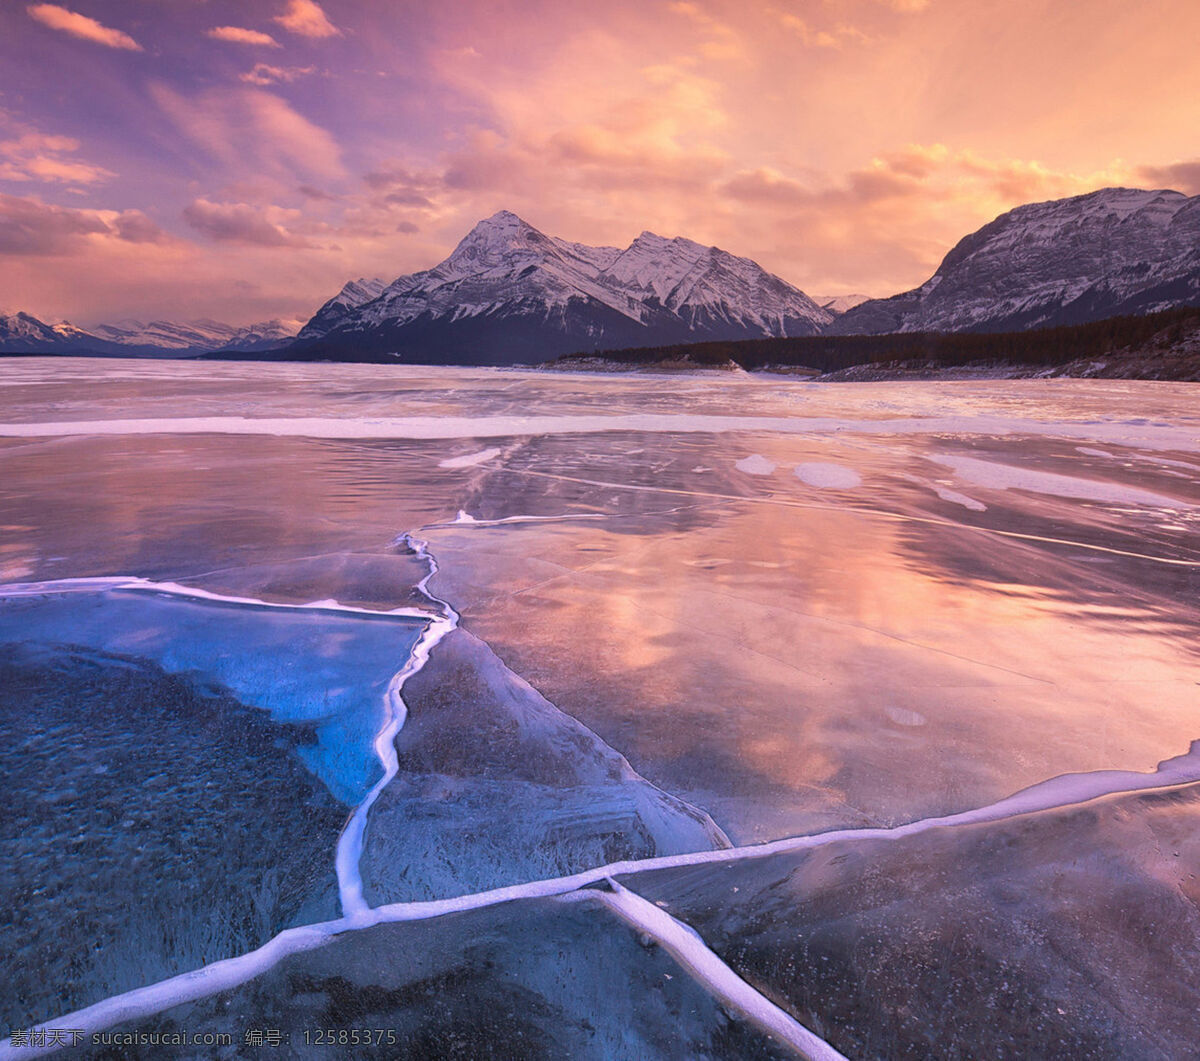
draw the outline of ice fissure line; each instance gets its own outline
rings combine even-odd
[[[504,468],[509,473],[630,491],[660,493],[808,510],[846,512],[898,522],[916,523],[956,529],[1019,540],[1059,545],[1175,566],[1200,567],[1200,560],[1166,557],[1073,540],[982,526],[974,524],[865,507],[860,505],[807,502],[788,498],[728,494],[712,491],[690,490],[674,487],[604,481],[525,469]]]
[[[426,541],[406,532],[392,543],[406,546],[428,565],[429,571],[418,583],[416,589],[439,610],[426,625],[403,668],[391,679],[385,694],[385,723],[376,737],[374,747],[383,767],[383,775],[355,810],[339,837],[336,854],[336,867],[341,905],[345,917],[352,919],[363,917],[371,910],[365,898],[360,868],[366,825],[371,808],[400,769],[394,741],[407,719],[407,708],[402,697],[403,685],[426,664],[435,645],[458,626],[460,615],[450,604],[429,592],[428,584],[440,568]]]
[[[161,595],[226,606],[293,611],[312,611],[331,614],[347,614],[362,618],[378,619],[409,618],[431,619],[436,617],[424,609],[405,607],[387,610],[373,609],[344,604],[332,599],[300,603],[269,601],[256,598],[221,594],[173,582],[160,582],[135,576],[72,578],[26,583],[0,584],[0,598],[9,597],[13,598],[96,592],[107,590]]]
[[[722,1004],[775,1039],[791,1047],[806,1061],[848,1061],[843,1055],[744,980],[717,955],[693,928],[614,880],[608,879],[609,891],[576,891],[557,897],[560,902],[600,902],[628,924],[656,941],[699,983]]]
[[[1161,762],[1153,772],[1107,770],[1061,775],[1026,788],[993,804],[950,815],[919,820],[891,828],[843,829],[748,846],[623,861],[557,878],[522,883],[451,898],[400,903],[365,909],[356,916],[286,930],[258,949],[157,983],[113,996],[85,1008],[37,1025],[45,1029],[79,1030],[89,1035],[119,1023],[146,1018],[175,1006],[239,986],[265,972],[289,956],[324,944],[343,932],[365,929],[380,924],[419,921],[482,909],[517,900],[558,897],[615,878],[646,871],[723,863],[819,848],[832,843],[899,839],[938,828],[984,824],[1036,812],[1063,810],[1102,798],[1200,783],[1200,740],[1195,740],[1186,754]],[[34,1048],[13,1047],[11,1039],[0,1043],[0,1061],[28,1058],[55,1051],[58,1047]]]

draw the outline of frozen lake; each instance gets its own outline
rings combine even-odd
[[[1068,380],[822,385],[763,375],[628,375],[357,366],[13,359],[0,362],[0,856],[7,867],[0,1030],[17,1034],[0,1056],[33,1057],[27,1030],[73,1032],[95,1057],[255,1056],[247,1031],[275,1029],[298,1056],[427,1057],[1189,1057],[1200,1031],[1200,719],[1200,411],[1192,385]],[[137,1035],[230,1035],[210,1051]],[[337,1040],[348,1029],[382,1029],[375,1042]]]

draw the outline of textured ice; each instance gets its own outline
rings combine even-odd
[[[372,743],[382,724],[386,685],[408,657],[423,621],[388,615],[233,604],[141,590],[112,590],[90,595],[73,594],[11,599],[0,606],[0,638],[35,643],[78,645],[150,660],[171,672],[194,673],[229,690],[243,703],[267,710],[277,721],[309,724],[315,740],[294,751],[339,801],[352,806],[360,801],[381,772]]]
[[[153,1032],[227,1032],[231,1028],[274,1028],[289,1036],[289,1056],[348,1056],[377,1059],[477,1058],[524,1059],[696,1058],[708,1061],[781,1061],[797,1054],[737,1017],[733,1017],[667,953],[621,922],[598,900],[567,905],[541,900],[421,922],[383,925],[326,939],[325,944],[289,957],[237,989],[114,1030]],[[313,1034],[319,1029],[369,1029],[391,1030],[380,1043],[319,1046]],[[227,1056],[260,1057],[265,1048],[247,1048],[239,1039]],[[120,1056],[157,1061],[162,1051],[128,1049]]]
[[[736,971],[765,990],[850,1057],[879,1059],[963,1056],[985,1057],[1135,1059],[1191,1057],[1200,1036],[1200,1015],[1194,1002],[1200,989],[1200,786],[1192,782],[964,828],[933,830],[892,843],[832,844],[811,853],[626,877],[625,884],[692,925]]]
[[[1,963],[0,1027],[15,1028],[260,945],[288,924],[329,918],[338,911],[331,853],[346,812],[295,756],[313,741],[312,726],[281,723],[187,674],[173,675],[135,658],[87,649],[6,641],[0,644],[0,843]]]
[[[401,770],[371,810],[362,867],[366,896],[372,905],[465,894],[529,880],[561,876],[610,862],[728,846],[728,841],[707,814],[652,786],[634,772],[626,760],[573,719],[567,717],[504,666],[483,642],[460,630],[441,641],[427,666],[404,687],[410,718],[396,740]]]

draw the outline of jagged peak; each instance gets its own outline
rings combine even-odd
[[[443,264],[452,272],[487,270],[505,264],[518,255],[527,256],[532,255],[540,259],[556,256],[559,252],[551,238],[510,211],[502,210],[476,223],[458,244]]]
[[[686,247],[715,252],[720,250],[716,247],[703,244],[681,236],[668,237],[662,236],[649,230],[645,230],[631,243],[629,249],[638,246]]]
[[[514,232],[531,232],[543,235],[539,230],[511,211],[500,210],[486,218],[479,220],[460,242],[460,246],[470,240],[483,238],[506,237]]]

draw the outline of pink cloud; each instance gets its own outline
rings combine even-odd
[[[340,31],[329,20],[320,5],[313,0],[289,0],[286,11],[274,20],[290,32],[306,37],[319,39],[340,35]]]
[[[239,79],[244,82],[259,86],[268,86],[279,83],[289,83],[303,76],[309,75],[315,72],[316,67],[279,67],[259,62],[249,71],[240,75]]]
[[[200,198],[193,201],[184,211],[184,218],[193,228],[214,240],[263,246],[304,248],[312,246],[301,237],[287,231],[271,217],[283,213],[277,209],[260,210],[247,203],[219,203]]]
[[[208,37],[226,42],[260,46],[280,47],[279,42],[268,34],[259,31],[235,26],[221,26],[210,29],[205,33]]]
[[[216,89],[188,98],[163,84],[151,85],[151,97],[172,120],[182,134],[231,171],[226,178],[245,173],[291,180],[299,173],[326,178],[344,177],[340,146],[330,133],[308,120],[281,97],[257,88]]]
[[[1186,160],[1159,166],[1143,166],[1138,169],[1140,179],[1153,186],[1182,191],[1191,195],[1200,194],[1200,159]]]
[[[68,157],[81,146],[74,138],[46,134],[24,127],[18,136],[0,143],[0,179],[12,181],[40,181],[87,185],[98,183],[112,178],[117,175],[103,167]]]
[[[89,237],[100,237],[135,243],[165,242],[170,238],[140,211],[119,212],[70,208],[45,203],[33,197],[18,197],[0,193],[0,255],[39,256],[68,254],[80,249]]]
[[[106,26],[91,18],[54,4],[42,3],[28,6],[27,10],[31,17],[47,26],[64,32],[76,37],[117,49],[143,51],[142,46],[126,33]]]

